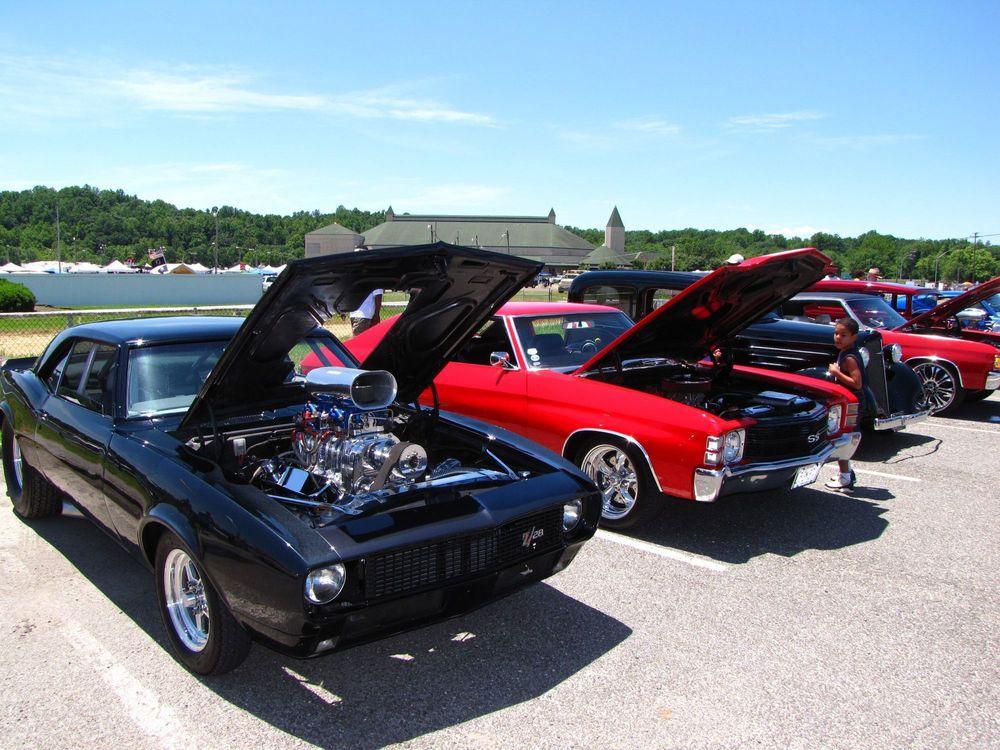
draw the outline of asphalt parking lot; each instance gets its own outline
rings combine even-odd
[[[0,514],[0,747],[320,747],[372,748],[399,742],[416,747],[975,748],[1000,745],[1000,520],[1000,399],[996,395],[949,418],[934,418],[897,435],[865,437],[856,464],[862,486],[849,495],[821,488],[834,469],[827,467],[816,485],[793,492],[735,497],[713,505],[673,505],[649,528],[625,535],[600,532],[567,571],[542,584],[461,618],[313,661],[295,661],[256,646],[242,668],[202,683],[172,660],[155,606],[150,574],[88,522],[72,513],[54,521],[22,523],[5,506]]]

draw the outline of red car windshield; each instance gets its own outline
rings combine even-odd
[[[857,320],[864,326],[875,329],[889,329],[898,327],[906,323],[906,319],[896,311],[882,298],[872,296],[864,299],[854,299],[846,300],[847,305]]]
[[[595,313],[576,313],[514,318],[514,324],[527,364],[533,368],[556,369],[575,369],[589,360],[594,354],[631,327],[634,323],[622,312],[599,312]]]

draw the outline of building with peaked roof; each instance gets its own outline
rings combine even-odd
[[[364,233],[365,247],[374,248],[424,244],[435,241],[482,248],[503,253],[507,252],[542,262],[549,267],[575,268],[593,248],[587,241],[557,224],[554,209],[546,216],[468,216],[452,215],[396,214],[390,208],[386,213],[386,221]]]
[[[338,224],[328,225],[305,235],[306,257],[352,251],[360,247],[376,248],[418,245],[439,241],[513,254],[544,263],[548,268],[563,269],[612,265],[629,267],[631,259],[624,253],[624,226],[616,206],[605,227],[605,243],[597,249],[583,238],[556,224],[556,215],[553,208],[546,216],[479,216],[412,214],[396,214],[390,206],[386,212],[386,220],[361,235]]]
[[[351,252],[364,244],[364,236],[336,223],[332,223],[305,235],[305,258],[344,252]]]
[[[605,228],[605,240],[603,244],[592,251],[580,262],[582,266],[591,268],[611,266],[620,267],[630,267],[634,256],[627,255],[624,251],[625,243],[624,226],[617,208],[615,206]]]

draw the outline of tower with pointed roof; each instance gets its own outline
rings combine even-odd
[[[624,253],[625,243],[625,229],[617,208],[615,205],[606,226],[605,231],[605,240],[604,245],[610,249],[613,253],[620,255]]]

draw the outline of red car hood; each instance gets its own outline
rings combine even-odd
[[[913,330],[919,327],[932,327],[936,324],[959,312],[1000,291],[1000,275],[980,285],[957,297],[947,298],[935,307],[913,318],[895,329],[901,331]]]
[[[714,346],[723,342],[767,312],[821,279],[829,259],[813,247],[751,258],[737,265],[726,265],[697,281],[617,338],[575,372],[580,373],[616,365],[625,360],[652,357],[669,357],[697,361],[706,356]]]

